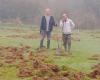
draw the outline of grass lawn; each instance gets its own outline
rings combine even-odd
[[[72,56],[55,56],[56,51],[54,51],[52,50],[53,48],[57,48],[57,44],[56,40],[52,40],[51,46],[51,50],[50,49],[47,53],[48,54],[53,57],[54,63],[60,66],[64,65],[70,67],[74,69],[88,73],[91,71],[91,67],[96,64],[99,63],[100,60],[89,60],[90,57],[96,54],[100,54],[100,33],[99,29],[98,31],[94,30],[96,31],[86,30],[88,31],[83,30],[79,32],[75,31],[74,32],[72,36],[75,40],[72,40]],[[32,27],[27,28],[28,26],[24,28],[18,27],[7,27],[7,25],[5,26],[6,25],[1,25],[0,28],[0,46],[20,46],[20,44],[22,44],[26,45],[31,46],[33,51],[34,51],[34,49],[38,48],[40,39],[39,40],[39,32],[37,28],[30,28]],[[17,69],[14,67],[0,67],[0,80],[30,80],[30,78],[22,79],[18,78],[16,75]],[[33,37],[36,36],[34,37],[38,36],[37,38],[26,37],[30,35],[33,35]],[[57,30],[56,32],[51,35],[57,34]],[[76,40],[79,39],[81,40]]]

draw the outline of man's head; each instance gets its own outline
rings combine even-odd
[[[51,16],[51,10],[48,8],[46,8],[45,11],[45,15],[47,16]]]
[[[62,16],[62,18],[64,21],[68,19],[68,17],[66,13],[65,12]]]

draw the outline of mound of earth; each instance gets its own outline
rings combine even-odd
[[[87,79],[87,75],[84,73],[68,67],[66,66],[59,66],[55,64],[54,63],[53,57],[52,59],[49,55],[50,54],[44,53],[40,53],[41,50],[38,52],[33,53],[30,48],[31,48],[30,46],[26,46],[21,44],[21,46],[19,47],[6,47],[0,46],[0,61],[3,61],[1,62],[0,63],[0,67],[2,67],[7,64],[8,66],[10,65],[14,65],[14,67],[16,67],[18,71],[15,73],[17,77],[22,78],[32,77],[32,80],[87,80],[86,77]],[[100,71],[100,66],[99,69]],[[97,75],[99,75],[98,73]]]
[[[17,38],[30,39],[38,39],[40,37],[37,35],[32,36],[34,35],[32,34],[28,35],[9,35],[5,37],[10,38]]]
[[[100,55],[98,54],[96,54],[92,56],[88,59],[91,60],[100,60]]]
[[[24,58],[23,54],[24,54],[30,50],[30,46],[26,46],[16,47],[8,47],[0,46],[0,61],[2,61],[4,65],[5,64],[12,64],[17,62],[15,61],[17,61]]]
[[[19,77],[23,77],[24,74],[24,77],[28,77],[31,76],[29,77],[33,76],[32,80],[84,80],[85,78],[85,74],[81,72],[79,72],[76,70],[69,68],[68,68],[65,66],[58,67],[60,66],[53,64],[53,60],[49,59],[52,61],[50,63],[46,62],[49,58],[48,55],[37,53],[39,54],[34,54],[31,61],[27,61],[26,63],[25,61],[22,63],[27,64],[24,68],[25,69],[23,72],[23,67],[22,65],[19,69],[19,74],[18,72]]]
[[[89,74],[89,77],[97,79],[99,78],[99,80],[100,80],[100,63],[92,67],[93,71]]]

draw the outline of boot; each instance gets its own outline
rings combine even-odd
[[[68,53],[71,54],[71,45],[69,45],[68,48]]]
[[[47,43],[47,49],[51,48],[50,47],[50,40],[48,40]]]
[[[68,53],[71,54],[71,41],[69,41],[68,44]]]
[[[40,48],[44,47],[43,46],[43,40],[41,40],[40,43]]]
[[[65,42],[64,47],[66,53],[67,51],[67,46]]]

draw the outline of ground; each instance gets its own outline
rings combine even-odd
[[[100,31],[98,30],[81,30],[79,31],[75,30],[72,36],[72,55],[68,56],[59,56],[55,55],[56,53],[55,47],[56,49],[57,47],[57,37],[59,37],[60,46],[63,50],[61,38],[61,31],[57,28],[55,28],[53,33],[52,34],[51,49],[43,52],[43,51],[40,53],[48,54],[53,60],[53,64],[55,64],[59,66],[66,66],[74,69],[78,71],[81,71],[88,74],[89,73],[93,70],[90,68],[99,63],[100,59],[92,59],[93,56],[96,55],[100,57]],[[13,25],[5,24],[7,25],[2,24],[4,25],[0,25],[0,46],[7,47],[20,47],[22,45],[31,47],[30,49],[35,53],[33,54],[37,54],[36,50],[39,46],[40,36],[39,28],[35,26],[25,25]],[[31,80],[31,78],[19,78],[17,75],[18,69],[17,71],[16,67],[1,66],[0,69],[0,80]],[[0,61],[1,62],[2,62],[1,58]],[[46,45],[46,42],[45,43]],[[63,54],[63,51],[62,52]]]

